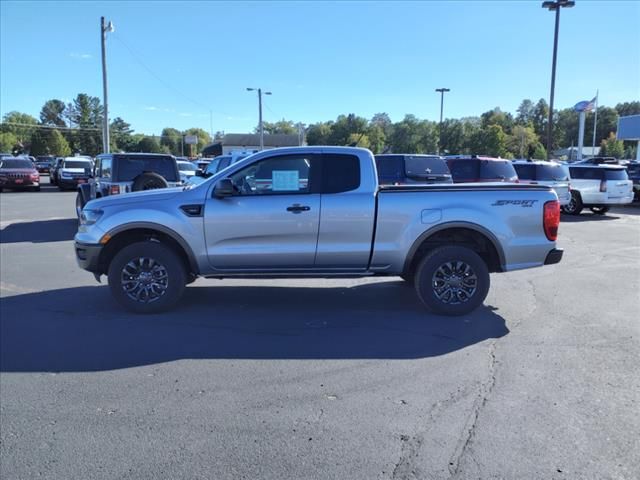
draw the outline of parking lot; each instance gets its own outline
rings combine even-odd
[[[605,217],[589,213],[562,219],[558,245],[566,250],[559,265],[492,276],[492,287],[484,307],[461,319],[427,314],[411,289],[398,279],[318,280],[199,280],[189,286],[181,308],[162,315],[138,316],[124,312],[113,301],[107,287],[77,267],[71,240],[75,233],[74,192],[60,192],[45,184],[40,193],[0,193],[0,335],[1,478],[102,479],[120,478],[285,479],[435,479],[458,478],[633,479],[640,473],[640,323],[640,207],[613,208]]]

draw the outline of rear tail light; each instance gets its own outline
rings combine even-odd
[[[111,195],[115,195],[120,194],[120,189],[119,185],[112,185],[110,189],[110,193]]]
[[[605,180],[601,180],[600,185],[600,192],[606,192],[607,190],[607,182]]]
[[[558,229],[560,221],[560,203],[556,200],[549,201],[544,204],[543,217],[543,225],[546,236],[548,240],[553,241],[557,240]]]

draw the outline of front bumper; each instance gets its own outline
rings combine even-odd
[[[544,265],[547,265],[556,264],[560,262],[563,256],[564,251],[561,249],[554,248],[548,253],[545,260]]]
[[[40,186],[40,182],[32,180],[28,178],[22,179],[0,179],[0,188],[15,189],[31,188]]]
[[[78,185],[88,183],[88,178],[66,178],[59,176],[57,178],[58,186],[65,188],[76,189]]]
[[[102,244],[87,244],[76,241],[74,242],[76,258],[79,266],[84,269],[93,273],[100,273],[100,268],[99,261],[103,246]]]

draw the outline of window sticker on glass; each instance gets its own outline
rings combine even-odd
[[[272,173],[272,191],[298,191],[300,187],[299,180],[299,172],[296,170],[274,170]]]

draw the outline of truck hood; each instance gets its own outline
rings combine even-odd
[[[160,201],[169,199],[177,195],[184,193],[184,187],[177,187],[175,188],[167,188],[142,191],[104,197],[92,200],[87,204],[91,209],[106,208],[112,206],[128,204],[135,204],[146,203],[152,201]]]

